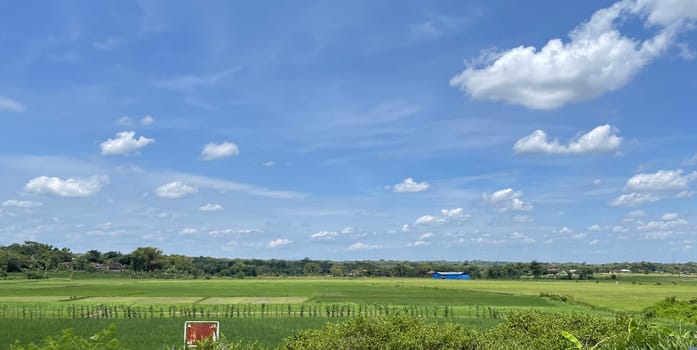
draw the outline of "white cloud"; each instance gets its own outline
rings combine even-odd
[[[442,209],[439,216],[426,215],[419,217],[415,222],[416,225],[443,224],[447,223],[465,221],[469,219],[471,215],[464,213],[464,208],[456,208],[452,209]]]
[[[419,240],[417,241],[412,243],[408,243],[407,246],[410,247],[428,246],[432,244],[432,243],[428,241]]]
[[[267,247],[272,248],[278,248],[289,244],[293,242],[292,241],[287,239],[281,238],[277,239],[275,239],[270,241],[267,243]]]
[[[8,207],[25,208],[29,209],[30,208],[37,208],[43,206],[43,202],[33,201],[27,201],[10,199],[3,202],[2,205],[4,207]]]
[[[482,193],[482,198],[484,202],[496,208],[501,211],[529,211],[535,208],[532,204],[521,199],[522,195],[523,195],[521,191],[516,191],[510,188],[506,188],[495,192],[491,194],[487,193]]]
[[[419,239],[417,240],[425,240],[429,238],[433,237],[433,233],[429,232],[428,232],[424,234],[423,234],[417,238]]]
[[[426,215],[419,217],[415,222],[416,225],[425,225],[437,222],[437,218],[431,215]]]
[[[211,160],[233,156],[239,155],[239,149],[237,145],[233,143],[229,142],[224,142],[219,144],[211,143],[206,144],[202,150],[201,155],[203,160]]]
[[[352,251],[359,250],[372,250],[379,249],[382,247],[378,245],[372,245],[360,242],[356,242],[356,243],[350,245],[347,249]]]
[[[198,189],[183,182],[175,181],[161,186],[156,189],[157,196],[165,198],[180,198],[189,195],[197,193]]]
[[[640,191],[659,192],[666,191],[683,190],[688,188],[690,182],[697,179],[697,171],[683,176],[682,174],[682,170],[678,170],[661,170],[654,174],[638,174],[629,179],[625,187],[625,191]]]
[[[410,232],[411,230],[410,226],[408,224],[404,224],[401,229],[402,232]]]
[[[0,110],[5,110],[13,112],[23,112],[26,108],[20,103],[15,100],[11,99],[11,98],[0,95]]]
[[[259,233],[263,233],[263,230],[255,229],[233,229],[227,228],[229,229],[220,229],[212,230],[208,231],[208,234],[214,236],[222,235],[235,234],[246,234]]]
[[[667,231],[675,229],[681,227],[683,227],[689,224],[686,220],[682,219],[675,213],[665,213],[661,218],[661,220],[645,222],[639,221],[638,220],[636,229],[639,231]]]
[[[611,205],[616,206],[636,206],[647,203],[654,202],[660,199],[659,197],[651,194],[645,193],[644,194],[640,193],[632,192],[634,193],[624,194],[621,195],[611,202]]]
[[[154,123],[155,121],[155,120],[152,116],[148,115],[147,115],[140,120],[140,124],[143,125],[150,125]]]
[[[304,198],[306,194],[288,191],[274,190],[261,187],[252,186],[247,184],[234,182],[221,179],[208,177],[192,174],[176,172],[163,172],[158,175],[163,177],[172,178],[177,178],[185,182],[202,188],[206,188],[221,191],[239,191],[251,195],[271,198],[286,199]]]
[[[335,238],[338,234],[337,232],[329,231],[323,230],[325,231],[320,231],[311,235],[312,240],[313,239],[317,239],[330,240]]]
[[[419,192],[427,190],[431,186],[426,181],[418,183],[414,181],[410,176],[400,183],[393,186],[393,191],[398,193],[411,192]]]
[[[222,205],[218,204],[212,204],[210,203],[203,206],[199,207],[199,211],[207,211],[205,212],[212,211],[223,211],[224,209],[224,207]]]
[[[341,234],[352,234],[356,232],[356,230],[352,227],[346,227],[341,230]]]
[[[180,232],[180,233],[185,234],[194,234],[198,233],[198,230],[196,228],[192,228],[188,227],[187,228],[183,228]]]
[[[626,228],[620,225],[616,225],[612,227],[611,231],[615,233],[624,233],[628,231]]]
[[[275,165],[276,163],[273,161],[268,161],[261,164],[266,167],[271,167]]]
[[[459,87],[475,99],[498,100],[535,109],[554,109],[570,103],[592,99],[623,86],[646,65],[659,56],[672,44],[678,32],[691,28],[682,21],[696,19],[693,12],[694,0],[661,1],[657,0],[625,0],[617,2],[609,7],[596,11],[588,21],[581,24],[569,33],[570,41],[565,43],[560,39],[551,39],[539,50],[531,46],[520,46],[506,51],[485,53],[479,60],[482,64],[469,63],[465,70],[450,80],[450,86]],[[646,19],[645,26],[660,25],[655,35],[645,40],[637,40],[623,36],[616,28],[616,23],[628,17]]]
[[[597,127],[585,134],[581,135],[575,139],[570,141],[568,145],[561,145],[556,138],[551,141],[547,140],[547,134],[542,130],[537,130],[516,142],[513,148],[516,153],[536,153],[559,154],[582,154],[601,153],[616,152],[619,148],[623,139],[615,134],[619,131],[610,125],[606,124]]]
[[[677,170],[660,170],[654,174],[646,173],[638,174],[628,179],[624,189],[625,193],[616,198],[611,204],[614,206],[635,206],[668,198],[684,198],[689,197],[694,193],[688,190],[691,182],[697,180],[697,171],[684,175],[682,170]]]
[[[557,232],[561,233],[565,233],[564,234],[573,232],[572,230],[567,227],[563,227]]]
[[[674,220],[678,219],[679,215],[676,213],[667,213],[662,216],[661,220],[668,221]]]
[[[135,131],[125,131],[117,133],[117,138],[111,139],[111,138],[101,143],[101,155],[110,155],[129,154],[135,152],[149,144],[154,143],[155,139],[145,137],[141,136],[137,139],[134,138],[135,134]]]
[[[515,241],[527,244],[533,243],[537,240],[531,238],[526,235],[519,232],[514,232],[510,234],[508,238]]]
[[[32,179],[25,185],[25,191],[34,193],[51,195],[63,197],[85,197],[93,195],[100,191],[103,185],[107,184],[110,179],[106,176],[92,176],[88,178],[69,178],[65,180],[55,177],[40,176]]]
[[[594,186],[598,186],[598,185],[602,184],[602,180],[600,179],[594,179],[592,183]]]

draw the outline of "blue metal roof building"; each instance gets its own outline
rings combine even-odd
[[[467,280],[471,279],[470,275],[466,274],[463,272],[435,272],[433,273],[432,274],[432,278],[435,279],[444,279],[463,280]]]

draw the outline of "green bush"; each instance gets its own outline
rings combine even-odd
[[[433,323],[425,323],[422,319],[399,315],[383,316],[374,318],[358,317],[342,323],[329,323],[323,329],[302,331],[286,339],[279,348],[286,350],[319,349],[353,349],[357,350],[364,349],[462,349],[473,348],[475,331],[450,323],[439,324]]]
[[[475,349],[488,350],[511,349],[543,349],[552,350],[583,349],[676,349],[685,350],[687,346],[697,344],[697,336],[692,332],[682,333],[659,327],[622,315],[614,319],[601,318],[585,314],[565,315],[534,312],[512,312],[507,315],[505,322],[488,330],[480,331],[469,329],[450,323],[427,323],[422,319],[403,316],[383,316],[375,318],[357,318],[342,323],[328,324],[322,329],[302,331],[286,339],[279,349],[287,350],[328,349]]]
[[[68,329],[64,330],[62,336],[58,338],[49,337],[43,340],[40,345],[31,344],[25,345],[17,343],[10,346],[10,350],[126,350],[115,337],[116,327],[113,323],[110,327],[88,338],[85,338],[75,335],[72,329]]]

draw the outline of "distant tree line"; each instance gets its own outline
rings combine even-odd
[[[101,252],[97,250],[90,250],[84,253],[73,253],[69,248],[59,248],[43,243],[27,241],[23,243],[0,247],[0,277],[10,273],[25,273],[28,278],[42,278],[47,272],[62,271],[118,272],[135,277],[190,278],[223,277],[241,278],[259,276],[347,276],[426,277],[435,271],[453,271],[464,272],[477,279],[557,278],[562,279],[593,279],[596,273],[619,273],[623,272],[644,273],[660,272],[674,274],[697,274],[697,262],[675,263],[631,262],[601,264],[529,262],[454,261],[400,261],[386,260],[364,261],[339,261],[304,259],[300,260],[191,257],[174,254],[166,255],[156,247],[140,247],[129,253],[124,254],[116,251]]]

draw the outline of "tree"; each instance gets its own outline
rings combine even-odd
[[[345,275],[345,271],[342,265],[338,264],[333,264],[330,268],[330,273],[334,276],[343,276]]]
[[[309,262],[305,264],[303,268],[303,272],[308,275],[314,275],[319,274],[322,270],[320,265],[316,262]]]
[[[165,260],[162,251],[157,248],[151,247],[138,247],[136,250],[129,254],[130,258],[130,267],[135,271],[154,271],[162,268],[165,264]]]
[[[546,270],[544,265],[539,262],[535,260],[533,260],[529,265],[529,269],[534,278],[539,278]]]

